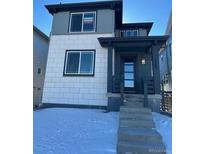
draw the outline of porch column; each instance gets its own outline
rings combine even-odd
[[[152,58],[153,70],[154,84],[154,88],[155,94],[160,94],[160,75],[159,60],[159,52],[160,46],[158,45],[153,45],[151,49],[152,49]]]
[[[112,62],[113,60],[113,54],[112,50],[113,52],[113,48],[114,47],[110,46],[108,48],[108,55],[107,70],[107,92],[110,93],[112,92],[112,70],[113,66]]]

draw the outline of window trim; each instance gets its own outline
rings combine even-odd
[[[96,55],[95,57],[96,50],[94,49],[83,49],[81,50],[66,50],[65,52],[64,67],[63,72],[63,76],[94,76],[95,72],[95,61]],[[92,72],[90,73],[80,73],[81,57],[81,53],[82,53],[84,52],[92,52],[93,54],[92,53],[93,57],[92,68]],[[67,59],[68,53],[80,53],[79,61],[78,72],[76,73],[66,73]]]
[[[97,28],[96,24],[97,22],[96,15],[96,11],[90,11],[88,12],[74,12],[70,13],[70,17],[69,28],[69,33],[73,34],[72,33],[74,34],[77,33],[92,33],[96,32],[96,26]],[[86,13],[94,13],[95,14],[94,17],[95,18],[94,22],[95,20],[94,25],[94,30],[92,31],[83,31],[83,29],[84,23],[83,25],[84,15]],[[72,16],[74,14],[82,14],[82,22],[81,20],[82,26],[81,27],[81,31],[77,32],[72,32],[71,30]]]

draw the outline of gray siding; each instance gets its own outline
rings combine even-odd
[[[60,12],[56,14],[54,14],[53,19],[52,30],[52,34],[55,34],[53,35],[58,34],[56,35],[61,34],[66,34],[68,33],[69,19],[69,14],[71,13],[67,12]]]
[[[102,33],[110,33],[114,32],[114,10],[110,10],[106,9],[107,10],[98,10],[97,13],[97,32]]]
[[[96,19],[97,21],[96,26],[97,30],[96,33],[110,33],[114,32],[114,10],[106,9],[102,10],[97,10],[97,15]],[[60,12],[53,15],[53,21],[51,33],[54,35],[62,35],[69,34],[69,28],[70,16],[70,12]],[[82,34],[81,32],[80,34]],[[87,32],[86,34],[88,34]]]

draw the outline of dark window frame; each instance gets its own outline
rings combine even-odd
[[[40,75],[42,73],[42,69],[39,67],[38,66],[37,73]]]
[[[85,11],[81,12],[72,12],[70,13],[69,28],[69,33],[73,34],[78,33],[95,33],[97,29],[97,11]],[[83,27],[84,14],[86,13],[94,13],[94,30],[92,31],[83,31],[84,25]],[[72,32],[71,29],[72,19],[72,15],[75,14],[82,14],[82,21],[81,22],[82,26],[81,27],[81,31]]]
[[[95,72],[95,64],[96,54],[96,50],[94,49],[83,49],[81,50],[66,50],[65,53],[64,65],[63,72],[63,76],[93,76],[94,78]],[[68,53],[67,55],[68,52],[73,52],[80,53],[80,56],[82,52],[92,52],[93,54],[93,60],[92,69],[92,73],[80,73],[78,68],[78,73],[66,73],[67,57]],[[79,59],[79,69],[80,67],[80,63],[81,63]]]
[[[124,37],[138,37],[139,35],[139,29],[128,29],[130,30],[126,30],[120,31],[123,33],[121,35]],[[133,34],[136,32],[136,35]],[[127,34],[130,33],[130,35]]]

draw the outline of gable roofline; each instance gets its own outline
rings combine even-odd
[[[122,0],[117,0],[119,1],[105,1],[91,2],[87,2],[71,3],[67,3],[61,4],[63,3],[57,4],[53,4],[45,5],[46,9],[50,12],[49,13],[53,15],[54,13],[68,11],[74,11],[85,10],[102,9],[113,9],[120,12],[122,15]]]
[[[41,36],[48,41],[49,39],[49,37],[35,26],[34,24],[33,26],[33,30],[39,34]]]

